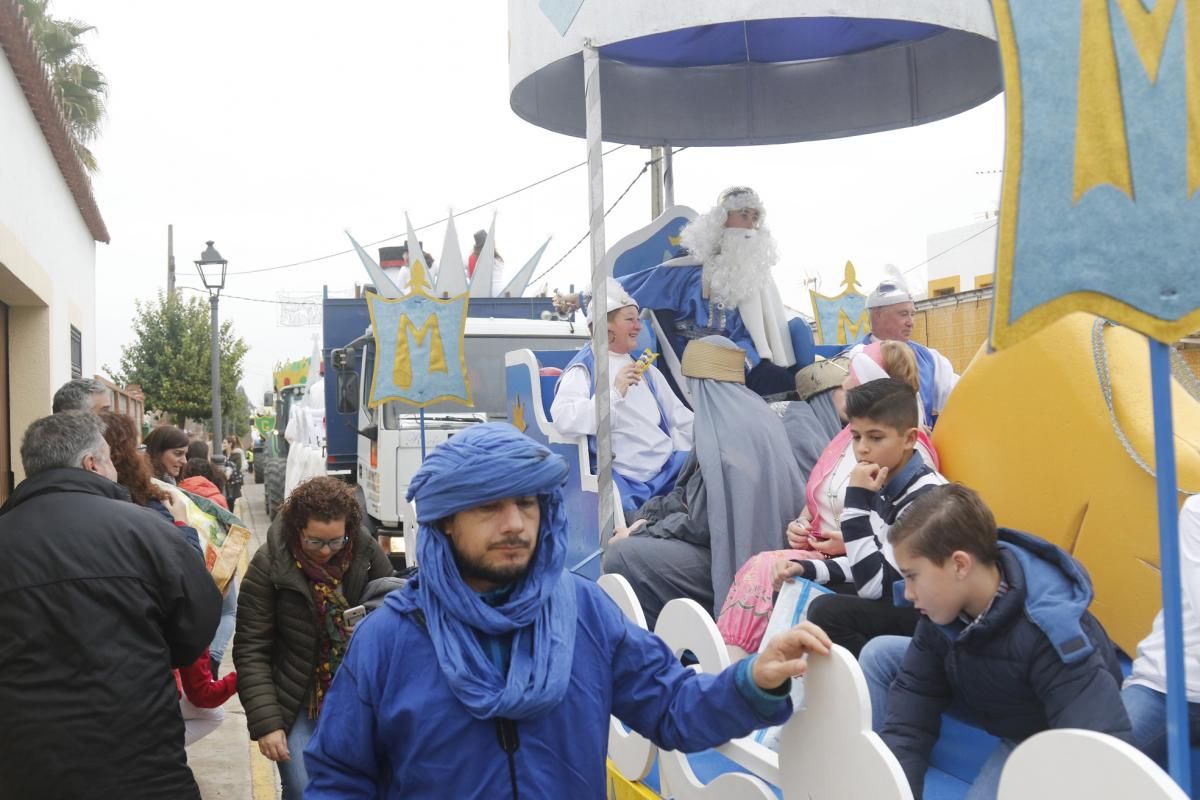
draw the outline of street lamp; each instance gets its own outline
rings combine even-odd
[[[206,241],[207,247],[195,263],[203,283],[210,296],[211,318],[211,371],[213,446],[215,452],[219,452],[220,441],[223,436],[221,414],[218,306],[219,294],[225,283],[227,262],[213,246],[213,240]]]

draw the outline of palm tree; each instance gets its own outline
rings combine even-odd
[[[104,76],[90,59],[80,37],[96,29],[75,19],[58,19],[48,13],[49,0],[20,0],[22,10],[49,70],[51,82],[60,99],[81,161],[88,170],[94,172],[97,168],[94,156],[86,145],[96,138],[105,112],[107,84]]]

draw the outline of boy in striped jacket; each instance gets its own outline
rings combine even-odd
[[[914,609],[894,605],[891,586],[901,577],[886,532],[915,498],[946,480],[914,451],[918,436],[917,395],[908,384],[889,378],[868,382],[846,392],[846,410],[857,463],[851,471],[839,524],[846,555],[822,561],[781,562],[776,571],[776,584],[789,577],[798,576],[837,588],[853,589],[854,594],[829,594],[815,599],[808,611],[808,619],[823,628],[833,641],[857,655],[869,639],[882,635],[911,635],[920,616]]]

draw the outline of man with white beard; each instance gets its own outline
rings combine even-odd
[[[793,390],[796,359],[779,290],[770,272],[778,259],[774,239],[764,226],[765,208],[755,190],[739,185],[722,191],[715,207],[686,226],[681,233],[681,242],[689,254],[617,279],[642,308],[652,309],[674,352],[681,357],[688,341],[712,335],[725,336],[746,351],[750,368],[745,385],[762,396]]]

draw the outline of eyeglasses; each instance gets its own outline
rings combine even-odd
[[[349,537],[345,536],[342,538],[331,540],[302,537],[300,541],[303,547],[310,550],[319,551],[328,548],[330,552],[336,552],[343,548],[348,541]]]

